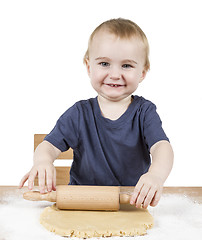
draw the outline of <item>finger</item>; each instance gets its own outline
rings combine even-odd
[[[47,169],[46,172],[46,180],[47,188],[48,192],[51,192],[52,191],[53,181],[53,170],[51,169]]]
[[[132,196],[130,200],[130,204],[135,204],[142,189],[144,185],[142,181],[141,182],[141,177],[134,189],[133,195]]]
[[[143,208],[147,208],[151,202],[155,195],[156,191],[156,189],[154,188],[150,188],[150,190],[149,190],[147,195],[145,199],[144,200],[143,204]]]
[[[139,190],[136,188],[135,187],[133,194],[130,199],[130,204],[133,205],[136,201],[137,198],[139,194]]]
[[[131,205],[135,204],[136,201],[143,186],[143,184],[139,181],[135,187],[134,190],[132,197],[131,195],[130,203]]]
[[[29,176],[29,171],[21,180],[19,184],[19,188],[22,188],[27,180]]]
[[[33,189],[34,180],[37,175],[37,171],[35,170],[31,170],[29,174],[28,183],[28,189],[31,190]]]
[[[141,190],[139,195],[136,201],[136,207],[139,208],[140,208],[144,201],[150,189],[150,186],[144,185]]]
[[[45,193],[45,174],[46,176],[44,168],[42,171],[41,169],[38,173],[38,177],[39,185],[40,193]]]
[[[155,207],[158,203],[160,200],[162,194],[162,190],[160,190],[156,192],[150,204],[150,206]]]
[[[56,191],[56,170],[54,166],[53,177],[53,190]]]

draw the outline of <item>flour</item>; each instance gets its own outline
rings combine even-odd
[[[164,195],[156,208],[149,207],[149,211],[154,217],[155,222],[153,228],[148,231],[148,235],[136,237],[135,240],[171,240],[169,239],[177,240],[201,240],[202,232],[202,205],[193,202],[188,198],[175,195]],[[22,198],[22,190],[16,190],[14,195],[8,194],[2,199],[0,205],[0,240],[37,240],[35,239],[44,240],[64,240],[65,238],[58,236],[53,233],[49,232],[40,225],[39,220],[40,215],[44,208],[51,205],[53,203],[45,202],[33,202],[27,201]],[[123,237],[115,237],[106,239],[110,239],[123,240]],[[126,240],[134,240],[134,237],[127,237]],[[17,193],[19,197],[15,197]]]

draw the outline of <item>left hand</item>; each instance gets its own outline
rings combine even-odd
[[[147,208],[149,205],[154,207],[155,206],[157,205],[160,199],[162,193],[163,187],[163,182],[161,178],[150,172],[146,172],[148,173],[142,175],[139,180],[136,186],[135,187],[133,194],[131,197],[130,202],[131,205],[135,205],[138,209],[139,208],[142,206],[144,207],[142,208]]]

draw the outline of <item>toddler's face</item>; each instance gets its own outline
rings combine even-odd
[[[94,37],[90,47],[89,59],[86,64],[89,76],[91,80],[91,84],[98,94],[107,99],[113,101],[119,101],[127,97],[133,93],[137,89],[138,85],[144,78],[147,72],[144,70],[145,56],[143,45],[141,41],[135,38],[129,39],[121,39],[112,34],[105,31],[97,33]]]

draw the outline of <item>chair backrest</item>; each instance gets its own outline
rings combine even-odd
[[[56,185],[67,185],[69,182],[70,177],[69,175],[70,167],[55,167],[56,169]],[[46,135],[47,134],[34,134],[34,150],[36,149],[39,144],[43,141]],[[57,159],[73,159],[73,150],[70,148],[68,151],[64,152],[61,153]],[[38,186],[38,179],[36,176],[35,182],[35,186]]]

